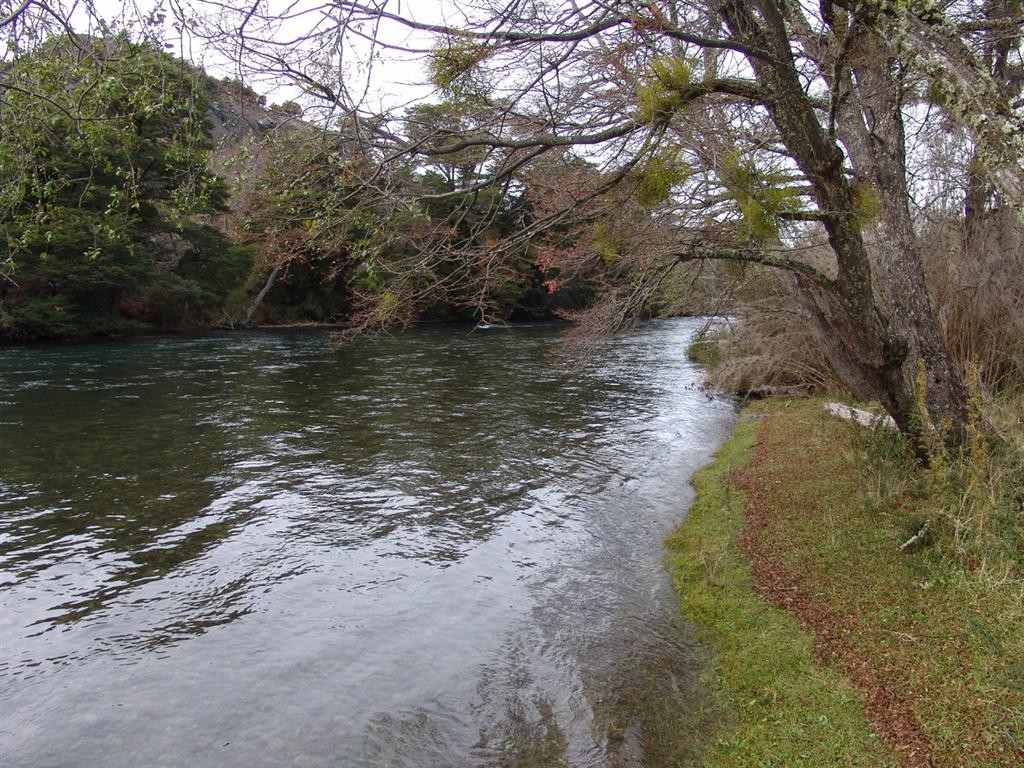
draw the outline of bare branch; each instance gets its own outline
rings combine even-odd
[[[32,4],[33,0],[23,0],[20,5],[11,12],[8,16],[0,18],[0,29],[4,28],[18,19],[28,8]]]

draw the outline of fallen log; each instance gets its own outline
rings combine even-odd
[[[890,416],[876,414],[866,410],[856,408],[837,402],[827,402],[824,407],[829,414],[841,419],[854,422],[862,426],[872,428],[879,427],[889,430],[897,430],[896,422]]]

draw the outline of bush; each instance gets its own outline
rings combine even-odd
[[[809,319],[789,288],[784,277],[771,273],[759,272],[737,297],[738,320],[726,322],[712,328],[695,340],[691,355],[708,368],[708,383],[715,388],[751,395],[807,393],[839,388],[838,381],[823,353]]]
[[[728,330],[722,327],[717,328],[709,324],[705,326],[695,334],[687,348],[686,352],[688,359],[712,370],[722,362],[723,357],[720,345],[723,337],[728,334]]]
[[[123,334],[147,327],[136,319],[121,315],[119,311],[157,278],[162,250],[158,236],[180,228],[188,215],[221,209],[226,188],[209,170],[209,130],[202,119],[209,101],[196,73],[153,46],[132,44],[124,39],[82,39],[72,44],[59,37],[9,61],[4,74],[10,85],[0,100],[0,245],[0,260],[9,279],[0,283],[0,299],[7,317],[3,333],[23,339],[100,334]]]
[[[21,339],[45,339],[66,337],[76,335],[81,332],[81,320],[78,315],[78,309],[74,302],[59,294],[43,299],[32,299],[13,308],[8,312],[9,335]]]

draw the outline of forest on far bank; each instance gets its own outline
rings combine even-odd
[[[367,162],[349,136],[302,120],[302,108],[293,102],[274,105],[238,80],[215,78],[148,43],[134,43],[123,37],[57,36],[7,66],[0,88],[0,208],[5,236],[0,248],[0,339],[27,341],[280,324],[370,322],[381,326],[422,321],[483,322],[555,319],[592,304],[598,286],[582,274],[562,279],[556,266],[544,264],[537,246],[527,243],[502,257],[502,277],[481,287],[479,274],[453,256],[410,278],[406,265],[418,256],[419,239],[448,227],[451,244],[469,239],[485,248],[532,221],[532,204],[526,191],[479,191],[400,209],[378,205],[358,184],[354,166]],[[450,194],[477,179],[481,158],[478,153],[408,163],[398,180],[408,198]],[[457,130],[462,117],[456,103],[415,105],[404,116],[403,130],[412,135]],[[644,306],[644,313],[679,312],[665,293]],[[341,209],[349,215],[343,228],[322,226]],[[388,288],[392,282],[402,284],[402,302]],[[692,301],[682,311],[701,311]],[[719,294],[704,288],[702,299]]]

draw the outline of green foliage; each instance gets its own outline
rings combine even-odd
[[[853,210],[858,226],[863,229],[876,220],[881,210],[882,204],[881,197],[877,189],[867,183],[860,183],[854,186],[853,203]]]
[[[953,95],[950,90],[942,80],[931,80],[926,83],[924,97],[927,102],[940,107],[949,107]]]
[[[273,150],[276,161],[265,168],[256,182],[244,225],[254,238],[265,243],[268,258],[275,261],[287,259],[287,266],[265,299],[265,319],[276,321],[325,321],[349,309],[352,288],[361,292],[378,290],[378,273],[373,265],[399,250],[396,213],[393,226],[389,226],[390,210],[375,204],[369,193],[360,188],[360,179],[372,174],[372,159],[346,154],[337,138],[316,133],[301,132],[277,138]]]
[[[689,175],[689,171],[679,158],[679,152],[671,149],[665,149],[652,154],[636,174],[636,200],[642,206],[649,208],[667,201],[670,197],[672,188],[686,180]]]
[[[399,317],[402,309],[401,304],[397,296],[390,291],[386,291],[380,295],[374,308],[374,317],[380,324],[385,325],[392,323]]]
[[[683,93],[691,84],[691,75],[694,67],[692,61],[685,57],[656,57],[636,94],[637,107],[636,120],[642,123],[650,123],[667,119],[682,105]]]
[[[460,99],[486,100],[488,88],[479,78],[479,65],[488,57],[490,50],[486,45],[463,39],[450,38],[439,42],[431,52],[428,61],[428,74],[430,82],[451,98]]]
[[[196,72],[158,50],[119,39],[60,38],[11,63],[5,75],[10,86],[0,91],[0,216],[6,237],[0,244],[0,261],[6,261],[9,280],[0,289],[0,301],[7,306],[11,335],[25,338],[123,332],[138,325],[120,315],[120,301],[153,280],[161,253],[152,238],[153,233],[181,226],[188,214],[223,206],[224,184],[209,172],[207,131],[203,117],[208,103]]]
[[[901,523],[905,531],[926,529],[928,543],[936,544],[936,554],[983,582],[1024,584],[1024,439],[1024,432],[1019,419],[1024,396],[1011,390],[995,395],[982,392],[975,373],[970,389],[967,441],[959,452],[948,452],[945,444],[948,425],[934,423],[926,405],[926,378],[919,373],[915,394],[914,418],[928,459],[926,467],[916,462],[908,440],[899,434],[874,434],[858,440],[858,446],[879,474],[879,503],[897,506],[913,503],[913,509]],[[917,548],[918,540],[907,534],[903,542],[907,549]]]
[[[553,274],[542,274],[531,253],[531,243],[501,250],[503,239],[520,229],[532,213],[522,195],[496,185],[460,194],[459,188],[475,183],[487,154],[475,149],[432,155],[431,150],[457,137],[473,134],[461,104],[448,100],[439,104],[419,105],[407,111],[403,134],[422,151],[409,166],[378,176],[378,157],[354,152],[351,144],[318,132],[300,132],[277,138],[273,150],[275,160],[256,181],[245,226],[255,239],[267,243],[267,260],[286,265],[263,303],[262,320],[325,320],[344,315],[355,323],[373,327],[407,324],[417,319],[478,320],[481,298],[494,317],[542,317],[558,302],[578,306],[582,294],[553,295],[543,284]],[[362,184],[368,177],[375,179],[373,188]]]
[[[715,368],[723,359],[723,353],[720,344],[724,332],[720,329],[716,329],[708,325],[694,335],[686,350],[687,358],[709,369]]]
[[[620,234],[608,225],[602,222],[594,224],[592,235],[592,246],[606,264],[611,264],[618,260],[622,246],[620,242]]]
[[[79,330],[81,323],[77,305],[66,296],[53,295],[44,299],[30,299],[23,302],[11,311],[6,319],[8,324],[30,338],[53,338],[73,335]]]
[[[405,113],[404,122],[409,140],[421,145],[424,153],[420,162],[426,184],[430,193],[450,192],[459,187],[468,185],[475,181],[479,168],[488,156],[488,149],[484,146],[466,148],[458,152],[433,153],[446,145],[473,135],[475,126],[473,120],[468,116],[464,101],[448,100],[437,104],[419,104],[409,108]]]
[[[73,337],[81,334],[83,328],[88,328],[92,333],[110,336],[132,335],[146,331],[148,326],[144,323],[98,307],[60,295],[55,295],[42,299],[29,299],[18,304],[8,315],[8,321],[13,328],[17,337],[35,339]]]
[[[755,242],[766,242],[778,239],[784,214],[799,211],[799,196],[785,185],[785,179],[779,174],[766,169],[759,169],[753,161],[742,157],[739,153],[732,153],[725,158],[719,171],[720,180],[736,203],[742,218],[745,237]]]
[[[252,245],[233,245],[224,234],[210,226],[186,222],[180,233],[174,233],[183,240],[184,253],[171,270],[157,270],[143,291],[132,292],[123,304],[122,311],[129,309],[157,329],[168,329],[207,324],[218,319],[218,314],[227,303],[234,292],[245,283],[256,262],[256,248]]]
[[[181,231],[191,245],[174,270],[176,274],[193,282],[207,298],[207,303],[211,306],[217,305],[225,299],[228,294],[244,281],[254,266],[256,249],[253,244],[235,245],[220,231],[210,226],[188,223]]]

